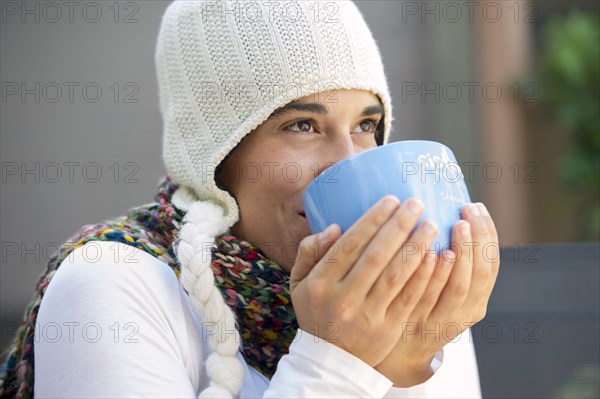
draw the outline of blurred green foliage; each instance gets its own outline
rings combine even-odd
[[[600,393],[600,368],[596,365],[584,365],[577,368],[567,381],[558,391],[555,395],[555,399],[572,399],[576,398],[581,399],[595,399],[599,397]]]
[[[565,151],[559,162],[559,169],[558,173],[570,194],[576,197],[579,207],[577,214],[580,218],[581,227],[579,239],[588,239],[597,240],[600,233],[600,16],[596,14],[586,14],[577,10],[573,10],[565,16],[551,18],[542,28],[541,34],[542,48],[538,73],[540,92],[542,100],[551,107],[559,122],[572,133],[571,145]]]

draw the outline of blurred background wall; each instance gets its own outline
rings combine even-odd
[[[382,53],[394,103],[394,128],[392,140],[427,138],[450,145],[462,166],[473,201],[485,201],[496,221],[502,245],[524,253],[544,242],[598,241],[598,159],[600,136],[598,129],[598,1],[386,1],[357,1],[373,32]],[[1,86],[0,118],[2,179],[1,183],[0,348],[9,342],[41,272],[54,249],[82,225],[121,215],[130,207],[152,201],[157,182],[164,173],[161,157],[161,127],[153,54],[161,16],[169,1],[92,1],[62,2],[1,0],[0,28]]]

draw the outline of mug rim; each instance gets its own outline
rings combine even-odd
[[[337,162],[325,169],[316,176],[308,185],[305,190],[306,193],[313,184],[317,184],[318,179],[329,169],[333,167],[339,167],[343,164],[351,161],[365,155],[381,149],[403,144],[415,143],[419,143],[431,145],[431,144],[440,145],[444,147],[448,150],[453,154],[452,150],[447,146],[443,143],[431,140],[409,139],[411,140],[401,140],[379,146],[374,147],[356,154],[350,156]]]

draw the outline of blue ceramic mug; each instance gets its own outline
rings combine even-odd
[[[438,233],[431,248],[439,252],[450,247],[452,227],[461,219],[460,210],[464,205],[471,202],[462,172],[451,150],[446,146],[437,142],[421,140],[410,140],[392,143],[361,152],[343,160],[326,169],[307,187],[302,200],[309,225],[313,233],[320,232],[333,223],[339,224],[343,233],[353,224],[373,205],[386,195],[394,195],[403,202],[411,197],[417,197],[424,205],[424,211],[417,225],[426,219],[434,222],[438,227]]]

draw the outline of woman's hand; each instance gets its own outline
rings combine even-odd
[[[336,225],[330,226],[320,240],[315,234],[302,240],[291,274],[291,295],[300,328],[332,343],[360,358],[371,366],[381,364],[390,354],[401,338],[403,327],[424,293],[435,267],[435,256],[424,256],[437,233],[437,227],[426,221],[410,234],[423,211],[421,202],[411,198],[401,205],[397,198],[388,195],[376,204],[340,237],[340,228]]]
[[[462,219],[453,228],[451,251],[445,251],[438,256],[436,268],[425,292],[417,306],[411,312],[402,337],[393,350],[382,363],[378,364],[375,368],[394,382],[395,386],[406,387],[421,383],[431,376],[430,363],[435,353],[465,330],[485,317],[488,301],[497,277],[499,266],[498,236],[493,222],[485,206],[479,203],[466,205],[461,211]]]

